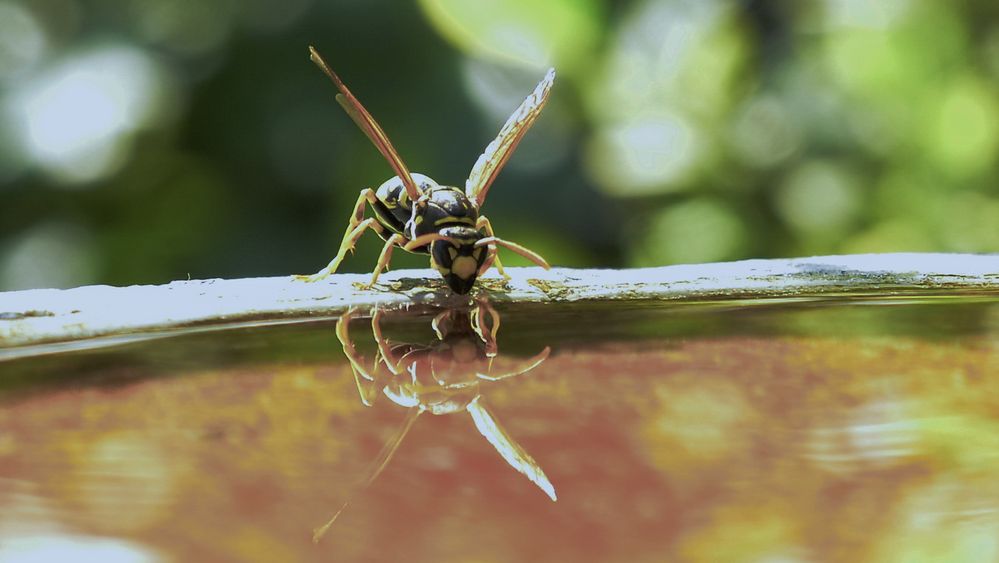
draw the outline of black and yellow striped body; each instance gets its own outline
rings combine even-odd
[[[470,202],[463,190],[456,187],[438,185],[432,178],[414,172],[412,176],[426,202],[414,211],[414,203],[409,197],[400,179],[396,176],[382,184],[376,191],[377,202],[372,204],[377,221],[385,228],[379,235],[386,241],[394,234],[399,234],[410,240],[423,235],[437,233],[447,237],[458,245],[442,240],[408,250],[415,253],[430,254],[431,266],[440,272],[455,293],[465,294],[470,290],[477,276],[478,271],[486,260],[487,248],[474,246],[476,242],[487,235],[476,227],[479,218],[477,208]]]
[[[386,241],[393,233],[408,236],[406,226],[412,218],[413,203],[410,199],[401,180],[396,176],[381,184],[375,193],[377,203],[371,203],[377,220],[386,230],[378,234]],[[437,186],[436,182],[422,174],[411,174],[421,193],[426,193]]]
[[[312,282],[324,279],[335,272],[363,234],[369,230],[375,231],[385,242],[367,288],[373,287],[383,269],[387,271],[393,251],[399,247],[410,252],[428,254],[431,266],[443,275],[448,286],[456,293],[464,294],[470,291],[478,275],[495,265],[500,274],[509,280],[497,255],[497,248],[502,247],[514,251],[546,269],[551,266],[540,256],[521,245],[496,237],[489,220],[479,213],[491,185],[521,139],[537,118],[548,98],[555,76],[555,69],[550,69],[532,92],[511,115],[495,138],[475,162],[462,189],[440,185],[425,175],[412,173],[380,125],[314,48],[309,46],[310,58],[329,78],[338,90],[336,100],[381,154],[396,175],[376,189],[366,188],[360,191],[337,254],[325,268],[313,275],[296,277]],[[365,218],[366,205],[371,207],[375,217]]]

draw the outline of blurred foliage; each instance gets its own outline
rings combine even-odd
[[[358,189],[379,185],[390,169],[334,102],[332,86],[306,58],[306,45],[318,47],[385,128],[412,169],[460,187],[473,161],[550,64],[559,70],[553,99],[500,178],[486,209],[500,235],[540,250],[556,265],[617,267],[825,253],[908,251],[999,252],[999,96],[999,10],[994,2],[808,0],[803,2],[692,0],[591,0],[459,2],[454,0],[373,1],[0,0],[0,289],[104,283],[155,283],[187,278],[275,275],[316,271],[333,255]],[[343,270],[369,271],[381,244],[371,236]],[[394,267],[425,267],[425,257],[397,254]]]

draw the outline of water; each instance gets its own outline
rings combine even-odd
[[[545,306],[480,305],[477,324],[461,312],[443,314],[433,331],[433,315],[381,313],[378,324],[385,344],[379,352],[370,316],[326,320],[194,334],[0,362],[0,562],[33,556],[41,560],[166,561],[864,561],[999,561],[999,295],[951,294],[664,303],[603,303]],[[312,533],[343,508],[317,544]]]

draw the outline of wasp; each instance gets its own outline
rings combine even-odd
[[[551,267],[540,255],[518,244],[496,237],[488,218],[479,213],[490,187],[524,135],[537,119],[547,100],[555,77],[555,69],[550,69],[534,90],[511,116],[474,165],[463,190],[457,187],[440,185],[428,176],[410,171],[381,127],[314,48],[309,46],[310,58],[332,81],[338,90],[337,101],[380,152],[396,174],[376,189],[368,188],[361,190],[337,254],[328,265],[316,274],[297,277],[306,281],[319,281],[334,273],[365,231],[374,230],[385,242],[367,289],[372,287],[383,270],[387,270],[394,247],[400,247],[409,252],[429,255],[431,267],[441,273],[448,286],[457,294],[468,294],[476,280],[494,264],[502,276],[508,278],[497,255],[497,247],[503,247],[519,254],[546,269]],[[373,209],[374,217],[364,218],[367,204]]]

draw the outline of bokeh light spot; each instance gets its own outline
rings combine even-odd
[[[646,227],[647,234],[633,261],[635,266],[659,266],[674,263],[692,263],[718,261],[740,256],[744,250],[746,231],[738,216],[722,204],[706,198],[692,200],[672,206],[653,218]]]
[[[940,236],[943,248],[949,251],[978,252],[995,252],[999,247],[999,199],[974,192],[965,192],[956,194],[948,199],[943,211],[946,219],[941,222],[941,231]]]
[[[868,0],[824,0],[825,19],[828,24],[835,26],[882,29],[895,25],[911,8],[913,0],[881,0],[877,2],[872,2]]]
[[[96,250],[89,232],[79,225],[63,222],[53,221],[38,225],[16,239],[0,258],[0,291],[36,288],[66,288],[96,282]]]
[[[0,563],[45,563],[61,561],[98,561],[104,563],[151,563],[165,560],[147,547],[137,543],[118,538],[107,538],[61,534],[48,534],[44,535],[26,535],[13,538],[0,537]]]
[[[587,160],[591,173],[605,191],[613,195],[630,196],[652,194],[679,189],[698,160],[700,147],[699,131],[678,114],[638,119],[602,129],[589,141]]]
[[[826,61],[833,75],[844,88],[854,93],[867,96],[885,95],[898,89],[903,81],[901,72],[910,62],[889,35],[869,31],[841,30],[830,34],[826,40],[825,49]]]
[[[843,242],[839,251],[846,254],[862,254],[884,252],[896,252],[909,251],[914,252],[938,250],[939,246],[932,238],[929,232],[915,221],[908,219],[898,219],[879,223],[870,228],[855,235]]]
[[[591,113],[601,122],[610,119],[629,119],[637,113],[662,109],[693,111],[702,116],[718,115],[730,95],[733,75],[744,50],[726,9],[716,1],[692,2],[665,2],[661,0],[649,0],[635,6],[619,27],[609,50],[603,71],[584,94]]]
[[[771,167],[785,160],[795,152],[801,144],[801,131],[786,107],[779,99],[771,96],[762,96],[749,101],[737,115],[730,134],[730,140],[736,152],[749,165],[761,168]]]
[[[68,485],[73,495],[87,513],[89,521],[106,530],[119,533],[136,532],[152,528],[171,508],[177,483],[177,473],[185,458],[174,452],[169,456],[145,435],[126,433],[107,435],[88,445],[75,461],[77,473]]]
[[[841,231],[849,227],[858,214],[861,202],[860,188],[854,175],[835,163],[824,161],[811,161],[802,165],[792,172],[778,192],[777,197],[777,209],[786,223],[796,230],[806,234],[817,234]]]
[[[210,2],[203,2],[196,0],[127,0],[123,4],[130,21],[140,35],[146,40],[166,46],[175,51],[186,54],[198,54],[207,53],[220,47],[229,36],[240,5],[232,0],[214,0]]]
[[[955,82],[946,89],[942,96],[934,100],[938,105],[935,111],[930,114],[931,125],[925,128],[927,148],[940,165],[956,176],[980,172],[993,164],[999,145],[999,109],[996,102],[996,92],[978,81],[967,78]]]
[[[48,40],[43,29],[33,15],[21,5],[10,2],[0,2],[0,81],[6,81],[37,64],[47,49]]]
[[[488,2],[466,2],[459,0],[421,0],[420,5],[430,21],[439,32],[467,53],[491,59],[539,68],[555,64],[563,71],[569,71],[586,62],[599,37],[600,27],[600,4],[591,0],[550,0],[542,3],[529,0],[507,0]]]
[[[142,52],[126,46],[111,46],[74,57],[20,85],[8,101],[21,132],[20,137],[24,145],[23,150],[39,165],[59,179],[69,183],[92,181],[111,172],[123,159],[128,134],[146,124],[154,114],[160,86],[160,77],[151,60]]]
[[[669,2],[650,0],[634,5],[618,28],[602,71],[586,90],[584,101],[596,128],[586,147],[588,171],[599,187],[609,194],[619,196],[660,194],[692,186],[704,164],[716,156],[721,148],[717,131],[723,129],[735,90],[733,84],[745,55],[745,44],[731,9],[718,2]]]

